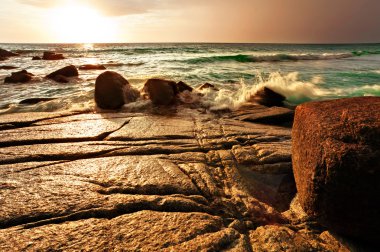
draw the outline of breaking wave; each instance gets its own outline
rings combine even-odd
[[[217,92],[208,89],[201,91],[204,95],[201,100],[203,104],[213,110],[229,109],[233,110],[238,108],[249,100],[251,96],[264,87],[267,87],[280,94],[286,97],[286,102],[289,105],[296,105],[310,101],[352,97],[361,96],[380,96],[380,84],[368,85],[358,87],[358,86],[349,88],[345,87],[335,88],[328,87],[328,84],[324,82],[323,78],[319,76],[315,76],[308,80],[300,80],[298,72],[293,72],[285,75],[278,72],[274,72],[265,77],[258,73],[256,80],[252,83],[245,83],[243,80],[237,85],[233,89],[229,88],[222,88]]]
[[[248,55],[244,54],[230,55],[222,55],[206,57],[202,57],[187,59],[186,62],[190,64],[209,63],[231,61],[244,63],[251,62],[272,62],[295,61],[320,60],[332,60],[348,58],[358,56],[373,55],[380,54],[380,51],[353,51],[355,52],[341,53],[334,53],[312,54],[283,54],[261,55]]]
[[[314,54],[304,54],[296,55],[286,54],[264,55],[257,56],[249,55],[245,55],[241,54],[237,55],[213,56],[209,57],[202,57],[190,59],[186,60],[186,62],[191,64],[206,63],[222,62],[227,61],[232,61],[244,63],[249,62],[271,62],[294,61],[317,60],[328,60],[348,58],[356,56],[352,53],[341,53],[339,54],[320,54],[322,55]]]
[[[179,98],[183,103],[197,105],[212,110],[233,110],[238,108],[249,100],[256,92],[264,87],[267,87],[280,94],[286,97],[286,103],[291,106],[303,103],[308,101],[361,96],[380,96],[380,84],[369,85],[350,87],[340,87],[332,88],[325,82],[321,76],[315,76],[307,80],[300,79],[298,71],[286,74],[282,74],[278,72],[274,72],[267,75],[257,73],[255,81],[249,83],[242,80],[238,83],[224,84],[217,86],[218,90],[212,89],[195,90],[194,92],[185,92],[181,94]],[[50,101],[43,102],[33,105],[12,104],[0,111],[0,114],[9,113],[33,111],[40,112],[63,111],[78,112],[91,112],[98,111],[93,98],[94,94],[93,89],[85,92],[80,92],[67,97],[58,98]],[[139,99],[137,102],[126,104],[122,110],[125,112],[143,112],[152,106],[149,101]]]

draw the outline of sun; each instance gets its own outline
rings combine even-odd
[[[63,43],[100,43],[113,42],[117,40],[117,24],[110,18],[103,17],[97,10],[88,6],[72,4],[61,6],[53,9],[49,12],[48,19],[52,31],[56,40]]]

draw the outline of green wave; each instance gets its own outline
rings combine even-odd
[[[380,54],[380,50],[372,51],[368,51],[365,50],[361,51],[353,51],[352,54],[356,56],[374,55],[376,55]]]

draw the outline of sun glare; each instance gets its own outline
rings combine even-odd
[[[117,31],[117,24],[110,19],[102,16],[100,14],[97,10],[86,6],[72,4],[70,5],[62,6],[51,10],[49,14],[49,21],[56,40],[63,43],[93,43],[112,42],[116,41]]]

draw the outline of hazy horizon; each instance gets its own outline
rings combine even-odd
[[[0,12],[0,21],[4,24],[0,28],[1,35],[0,43],[186,43],[239,43],[270,44],[369,44],[380,43],[380,30],[377,26],[380,22],[380,1],[372,0],[337,0],[333,1],[323,0],[318,1],[296,0],[237,0],[232,2],[225,0],[194,1],[176,0],[147,0],[143,1],[135,0],[124,1],[110,0],[53,0],[49,1],[37,0],[3,0]]]

